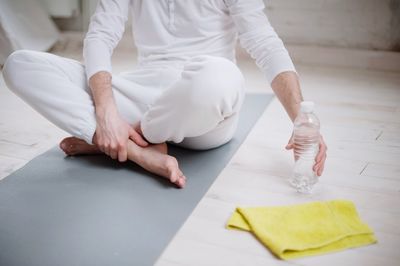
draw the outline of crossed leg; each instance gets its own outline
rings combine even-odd
[[[143,136],[154,144],[143,149],[130,140],[128,144],[128,159],[138,164],[148,171],[167,178],[179,187],[184,187],[186,179],[175,158],[167,154],[166,141],[178,143],[185,143],[185,139],[190,141],[187,147],[197,149],[206,149],[216,147],[225,143],[232,137],[233,127],[237,123],[225,122],[233,120],[240,108],[243,97],[243,79],[240,72],[234,64],[226,59],[208,56],[199,56],[190,61],[184,68],[180,79],[169,88],[165,89],[161,95],[150,104],[146,101],[140,102],[140,95],[136,95],[139,102],[132,102],[132,98],[126,97],[132,90],[126,92],[113,88],[114,97],[121,114],[132,124],[141,121]],[[4,79],[9,88],[45,117],[56,125],[74,136],[63,140],[60,145],[66,154],[71,155],[100,153],[99,149],[92,142],[96,127],[94,107],[89,88],[87,87],[84,68],[79,62],[50,54],[30,51],[19,51],[12,54],[7,60],[3,70]],[[137,88],[136,91],[145,92],[147,88]],[[210,134],[214,129],[218,129],[216,134]]]

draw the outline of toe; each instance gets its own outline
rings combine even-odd
[[[69,151],[71,147],[70,148],[71,144],[70,146],[72,139],[73,141],[73,137],[68,137],[66,138],[65,138],[60,142],[59,146],[63,151],[67,153],[68,151],[69,153]]]
[[[179,188],[183,188],[185,186],[186,182],[186,178],[183,176],[179,178],[177,182],[178,183],[176,183]]]
[[[69,145],[65,144],[61,145],[60,146],[60,147],[63,151],[65,154],[70,155],[71,151],[71,147]]]
[[[177,175],[173,175],[169,178],[170,182],[175,183],[179,180],[178,179]]]
[[[74,147],[73,146],[69,146],[63,151],[68,155],[74,155],[76,151]]]
[[[186,178],[181,174],[179,172],[181,171],[174,171],[172,175],[171,175],[169,179],[171,183],[175,184],[177,187],[182,188],[184,187],[186,182]]]
[[[165,162],[165,167],[172,172],[173,171],[177,172],[177,171],[179,172],[178,162],[177,162],[176,158],[172,157],[173,156],[168,156]]]
[[[67,146],[65,139],[61,141],[59,145],[59,146],[64,152],[66,150]]]

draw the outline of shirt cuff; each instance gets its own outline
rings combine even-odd
[[[102,42],[95,40],[85,40],[84,54],[85,68],[86,73],[87,81],[95,74],[100,71],[104,71],[112,73],[111,60],[111,56],[108,46]]]
[[[275,77],[281,73],[283,72],[290,71],[297,73],[297,72],[291,59],[288,53],[286,52],[282,52],[278,53],[275,53],[270,57],[266,63],[263,68],[263,71],[266,77],[270,84],[271,84]]]

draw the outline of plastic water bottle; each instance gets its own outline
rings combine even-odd
[[[311,193],[313,186],[317,183],[318,179],[317,174],[312,170],[315,163],[315,158],[319,150],[320,124],[319,120],[314,113],[314,103],[309,101],[302,101],[300,111],[294,122],[294,130],[293,134],[294,146],[295,164],[290,182],[295,187],[298,192],[305,193]]]

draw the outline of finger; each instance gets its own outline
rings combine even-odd
[[[105,153],[105,150],[103,145],[97,145],[101,152]]]
[[[325,144],[321,143],[319,146],[319,151],[316,157],[315,161],[317,162],[321,161],[324,156],[326,157],[326,148]]]
[[[286,146],[285,148],[288,150],[295,148],[294,147],[294,143],[291,139]]]
[[[320,176],[320,170],[322,166],[323,165],[319,165],[315,167],[317,168],[314,170],[314,173],[318,176]]]
[[[315,173],[318,169],[320,165],[320,162],[316,162],[313,166],[313,168],[312,168]]]
[[[321,168],[321,164],[318,164],[313,167],[313,172],[318,175],[319,169]]]
[[[284,147],[288,150],[293,149],[294,147],[293,133],[292,131],[291,137],[290,137],[288,142],[286,146]]]
[[[94,143],[100,150],[100,151],[104,152],[104,147],[103,140],[101,138],[97,137],[96,138]]]
[[[319,162],[315,163],[315,164],[313,168],[313,170],[317,172],[321,167],[322,166],[324,165],[326,159],[326,155],[324,155]]]
[[[320,160],[315,162],[314,167],[316,167],[322,163],[324,163],[324,162],[326,158],[326,154],[325,154],[319,159]]]
[[[95,130],[94,136],[93,134],[92,140],[93,144],[97,145],[98,147],[99,140],[97,132]]]
[[[110,149],[110,157],[113,159],[117,159],[118,155],[118,151],[116,147],[117,146],[111,146]]]
[[[143,135],[143,133],[141,129],[141,123],[139,120],[139,122],[133,125],[132,124],[133,129],[141,135]]]
[[[318,175],[316,176],[321,176],[322,173],[324,168],[324,163],[321,163],[316,166],[314,172]]]
[[[130,139],[131,139],[138,145],[144,147],[148,146],[148,142],[144,140],[142,136],[133,129],[130,132]]]
[[[109,156],[110,154],[110,145],[107,143],[103,143],[102,148],[105,154]]]
[[[315,162],[319,163],[319,161],[320,163],[322,159],[325,159],[323,158],[327,156],[326,155],[325,151],[321,150],[320,150],[317,155],[315,159]]]
[[[324,162],[319,169],[317,173],[318,176],[321,176],[324,170]]]
[[[127,161],[127,149],[125,145],[124,145],[120,146],[120,147],[118,151],[118,158],[119,162],[123,162]]]
[[[327,146],[322,136],[320,136],[320,140],[319,145],[320,149],[324,149],[326,151],[327,150]]]
[[[107,155],[112,158],[113,153],[114,151],[113,152],[113,147],[111,143],[106,143],[105,146],[105,150]]]

